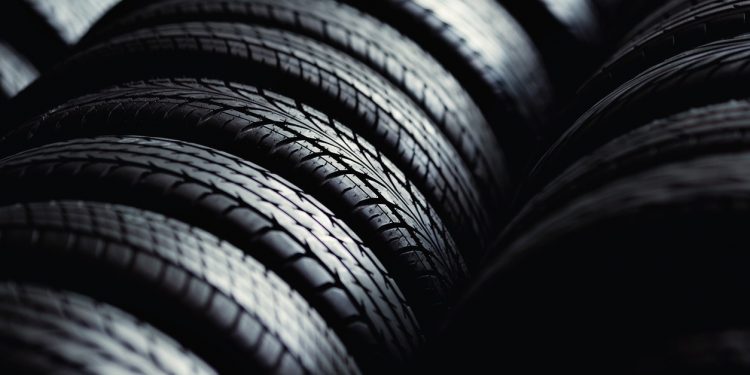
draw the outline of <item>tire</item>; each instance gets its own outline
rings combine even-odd
[[[418,315],[425,317],[422,325],[428,333],[439,323],[439,313],[432,317],[434,307],[444,305],[452,289],[468,277],[464,260],[446,227],[414,185],[384,156],[371,145],[334,120],[292,99],[244,85],[208,80],[181,79],[177,80],[157,80],[127,84],[77,99],[57,108],[0,139],[0,149],[6,155],[50,143],[73,138],[112,134],[137,134],[165,137],[198,143],[234,154],[244,159],[261,165],[280,175],[316,198],[350,226],[387,267],[392,275],[410,280],[425,280],[420,283],[401,283],[404,291],[416,305]],[[481,254],[476,249],[466,248],[465,253],[476,261]]]
[[[366,64],[404,92],[421,108],[449,139],[484,191],[502,192],[505,196],[509,195],[508,179],[504,156],[488,123],[475,103],[454,77],[420,47],[386,24],[338,1],[272,0],[215,0],[209,3],[197,0],[162,0],[137,9],[126,0],[121,8],[114,8],[88,36],[87,44],[113,36],[148,26],[191,21],[228,21],[269,26],[304,35],[342,50]]]
[[[15,155],[0,163],[0,175],[7,177],[5,201],[52,199],[83,199],[124,204],[158,212],[206,230],[247,252],[276,272],[305,297],[317,309],[345,342],[362,367],[389,366],[408,359],[423,340],[417,322],[399,287],[423,293],[409,299],[427,319],[439,316],[446,307],[452,281],[406,271],[395,267],[386,268],[346,225],[311,197],[274,174],[247,161],[204,147],[181,142],[138,137],[103,137],[52,144]],[[415,261],[410,253],[405,253],[395,261]],[[58,187],[54,190],[46,189],[51,183]]]
[[[652,68],[620,87],[585,113],[544,155],[532,172],[527,192],[534,192],[575,161],[607,142],[629,131],[657,119],[666,117],[689,109],[747,97],[750,93],[743,83],[748,74],[745,64],[749,61],[747,55],[750,50],[750,36],[740,36],[735,38],[709,44],[679,55]]]
[[[584,111],[621,85],[649,68],[677,55],[693,48],[719,40],[731,38],[750,31],[750,27],[744,23],[745,14],[750,10],[750,5],[738,0],[710,1],[690,1],[683,0],[671,3],[654,14],[652,18],[645,21],[646,25],[640,26],[628,42],[622,46],[582,88],[579,93],[578,99],[580,110]]]
[[[594,71],[601,58],[605,40],[605,28],[599,17],[599,13],[590,0],[498,0],[524,28],[540,51],[546,68],[555,87],[555,91],[560,95],[569,95],[575,91],[583,80]]]
[[[468,293],[445,336],[444,343],[470,343],[449,347],[455,367],[469,364],[479,369],[490,368],[496,370],[523,369],[527,374],[553,368],[570,368],[582,373],[615,373],[632,374],[651,347],[688,335],[747,326],[748,305],[743,297],[750,289],[750,281],[746,272],[749,261],[745,223],[750,214],[750,181],[746,172],[750,164],[750,154],[743,152],[708,155],[662,165],[611,182],[551,212],[506,249],[503,256],[491,262]],[[494,345],[483,345],[491,339]],[[433,358],[443,358],[439,352]]]
[[[11,45],[0,40],[0,102],[10,99],[36,79],[38,75],[38,71],[28,62],[26,58],[17,51]]]
[[[94,23],[112,7],[122,0],[56,0],[52,1],[46,0],[21,0],[28,6],[34,10],[38,17],[39,17],[56,32],[58,38],[67,46],[73,46],[79,41]]]
[[[493,0],[453,1],[449,3],[438,0],[392,0],[377,2],[362,0],[345,0],[389,24],[418,43],[450,71],[468,91],[482,110],[486,118],[493,126],[511,167],[513,176],[523,174],[527,167],[528,160],[538,146],[539,139],[550,130],[544,127],[552,112],[552,87],[539,54],[528,35],[506,10]]]
[[[173,340],[151,326],[136,319],[123,311],[74,293],[48,289],[44,287],[5,282],[0,285],[0,343],[4,355],[0,359],[0,368],[6,373],[40,374],[59,373],[98,374],[102,373],[195,374],[213,374],[217,373],[201,360]]]
[[[660,27],[667,23],[670,23],[673,17],[687,9],[713,0],[696,0],[691,2],[687,2],[683,0],[665,0],[659,5],[647,16],[627,33],[618,47],[624,46],[634,40],[642,37],[654,27]]]
[[[579,198],[584,196],[614,180],[626,178],[631,175],[665,164],[687,160],[715,153],[728,153],[746,150],[750,144],[750,138],[746,137],[750,129],[750,102],[742,100],[724,103],[695,109],[653,122],[626,134],[604,145],[591,154],[578,161],[548,184],[540,193],[533,197],[508,226],[501,237],[497,249],[503,249],[533,225],[542,220],[550,213]]]
[[[422,111],[403,93],[365,65],[339,51],[310,39],[283,31],[241,24],[208,22],[176,24],[145,29],[116,38],[92,48],[75,57],[46,80],[30,87],[18,108],[29,106],[43,108],[47,103],[43,98],[57,95],[60,100],[109,85],[154,77],[206,77],[251,84],[297,99],[352,127],[353,131],[367,140],[397,165],[428,199],[448,225],[461,230],[454,237],[473,239],[472,247],[485,250],[490,225],[504,210],[491,207],[502,207],[496,191],[481,191],[456,150]],[[65,88],[52,95],[52,86]],[[217,64],[221,65],[223,70],[206,69]]]
[[[249,371],[268,373],[327,372],[358,373],[357,368],[336,336],[302,298],[271,272],[235,248],[200,230],[162,216],[130,208],[96,203],[63,202],[20,204],[3,208],[0,214],[2,275],[8,279],[58,287],[83,294],[127,311],[173,337],[221,373],[241,373]]]

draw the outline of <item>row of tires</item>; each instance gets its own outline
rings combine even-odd
[[[62,9],[40,18],[63,47],[21,52],[42,75],[0,109],[0,276],[0,315],[9,317],[0,335],[0,344],[11,352],[0,363],[15,372],[65,370],[73,372],[216,373],[265,372],[292,373],[376,373],[434,366],[440,372],[453,368],[497,369],[526,361],[547,329],[513,323],[509,334],[500,322],[532,322],[536,311],[563,312],[546,297],[563,298],[561,293],[527,294],[533,280],[564,289],[574,266],[595,261],[569,255],[535,261],[507,282],[506,259],[540,248],[558,249],[570,221],[558,217],[568,203],[597,189],[569,179],[557,183],[562,193],[542,189],[573,161],[601,145],[610,130],[587,133],[605,118],[603,95],[630,78],[618,67],[660,63],[651,55],[631,65],[628,55],[610,62],[576,96],[571,95],[629,23],[660,4],[653,1],[339,0],[133,0],[72,3],[17,0],[27,10]],[[27,49],[30,41],[51,39],[29,22],[16,22],[6,39]],[[603,185],[625,173],[592,166],[580,174]],[[585,244],[593,248],[587,212],[572,212]],[[590,205],[593,214],[606,215],[609,195]],[[676,7],[648,20],[660,28]],[[565,130],[565,134],[532,169],[539,154]],[[647,116],[642,104],[622,112],[630,116]],[[590,108],[572,129],[562,125]],[[544,268],[571,263],[556,274]],[[548,302],[547,311],[527,309]],[[91,17],[111,7],[97,23]],[[12,41],[26,34],[26,43]]]
[[[20,371],[70,368],[74,371],[207,372],[380,372],[406,363],[445,318],[457,292],[486,248],[507,206],[512,187],[504,155],[495,134],[501,129],[528,145],[535,140],[526,123],[539,123],[551,104],[545,73],[528,37],[503,8],[491,1],[357,3],[350,5],[332,1],[131,1],[117,4],[75,48],[70,57],[5,106],[2,142],[3,216],[2,232],[6,306],[15,323],[2,332],[16,355],[3,356],[4,366]],[[29,59],[48,61],[64,53],[50,45]],[[44,39],[32,30],[26,30],[25,40]]]
[[[659,373],[736,374],[750,371],[750,344],[747,295],[749,288],[746,226],[750,204],[749,164],[750,92],[747,87],[750,44],[747,0],[672,0],[658,8],[633,29],[607,61],[581,86],[562,122],[569,124],[533,167],[517,196],[513,218],[484,262],[486,266],[465,295],[437,350],[452,359],[440,362],[439,368],[497,369],[520,373],[536,373],[562,368],[588,373],[654,374]]]

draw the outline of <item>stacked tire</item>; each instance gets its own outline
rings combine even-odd
[[[559,369],[588,373],[739,373],[750,369],[749,311],[745,224],[750,212],[749,146],[750,104],[744,83],[749,59],[745,0],[383,0],[156,0],[88,1],[13,0],[3,34],[43,75],[0,107],[0,366],[6,373],[378,373],[415,371],[539,373]],[[0,58],[1,64],[20,67],[12,58]]]
[[[450,1],[415,0],[386,2],[321,0],[123,0],[102,17],[63,60],[3,106],[0,127],[0,297],[2,368],[10,373],[62,371],[96,373],[125,372],[156,373],[380,373],[404,370],[445,322],[509,215],[516,188],[550,129],[556,105],[541,55],[524,29],[501,4],[492,0]],[[60,11],[46,23],[55,27]]]
[[[515,373],[538,373],[562,368],[580,373],[654,374],[658,373],[735,374],[749,371],[748,304],[743,300],[750,287],[746,230],[750,193],[747,177],[750,112],[746,84],[750,46],[746,18],[749,7],[746,2],[730,0],[672,0],[655,10],[630,32],[616,52],[581,86],[566,115],[574,120],[533,167],[514,204],[519,209],[484,262],[486,267],[467,290],[433,358],[453,357],[434,366],[439,369],[490,369]]]

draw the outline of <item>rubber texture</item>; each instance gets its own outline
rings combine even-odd
[[[141,8],[129,9],[114,9],[89,36],[87,43],[147,26],[188,21],[233,21],[279,28],[310,37],[342,50],[366,64],[403,91],[421,108],[449,139],[484,190],[507,196],[510,188],[503,155],[490,127],[477,106],[455,78],[419,46],[386,24],[349,6],[336,1],[274,0],[217,0],[210,2],[194,0],[160,0]]]
[[[605,27],[599,18],[600,14],[593,4],[591,0],[496,0],[502,4],[525,29],[539,50],[556,92],[559,97],[566,97],[575,91],[584,79],[593,72],[603,57],[605,36]]]
[[[33,65],[11,45],[0,40],[0,100],[6,100],[11,98],[37,78],[39,73]]]
[[[654,14],[653,19],[646,20],[651,26],[639,26],[644,31],[637,31],[625,45],[621,47],[581,89],[578,96],[579,106],[584,110],[614,90],[620,85],[633,78],[640,73],[657,64],[672,57],[701,45],[736,36],[750,31],[746,18],[750,8],[750,2],[738,0],[710,1],[681,1],[671,3]]]
[[[366,139],[397,165],[428,199],[449,226],[462,230],[454,237],[473,239],[474,248],[485,249],[489,227],[495,217],[507,212],[494,207],[501,206],[495,191],[481,192],[456,150],[422,111],[403,93],[366,66],[341,52],[310,39],[283,31],[241,24],[208,22],[175,24],[146,29],[124,35],[79,54],[44,80],[39,80],[21,95],[12,107],[16,109],[32,105],[40,110],[49,104],[44,98],[57,97],[60,101],[107,85],[155,77],[207,77],[251,84],[297,99],[352,127],[354,132]],[[53,92],[50,87],[65,88]],[[218,64],[222,70],[211,69]]]
[[[533,192],[574,162],[603,144],[631,130],[657,119],[666,117],[689,109],[746,97],[750,94],[743,82],[748,75],[748,53],[750,49],[750,36],[740,36],[735,38],[712,43],[686,52],[653,67],[620,87],[585,113],[544,155],[533,170],[526,191]]]
[[[309,107],[285,97],[244,85],[208,80],[179,79],[175,80],[157,80],[127,84],[74,100],[0,138],[0,147],[6,155],[44,144],[72,138],[111,134],[140,134],[180,139],[216,148],[269,168],[316,198],[350,226],[396,278],[408,280],[400,283],[407,295],[428,304],[417,309],[429,322],[432,309],[421,310],[435,301],[446,303],[451,291],[467,277],[465,262],[446,227],[425,199],[401,171],[371,145],[337,122]],[[480,254],[476,249],[464,249],[476,260]],[[437,322],[422,324],[429,332]]]
[[[280,279],[257,262],[237,249],[200,230],[160,215],[126,207],[95,203],[68,202],[19,204],[5,208],[0,212],[2,273],[5,278],[60,288],[84,294],[127,311],[173,337],[203,359],[220,373],[244,373],[250,371],[269,373],[325,372],[358,373],[356,366],[337,337],[312,308]]]
[[[74,293],[49,289],[44,287],[5,282],[0,285],[0,345],[3,351],[0,368],[9,373],[42,374],[50,373],[85,374],[117,373],[180,374],[217,374],[201,360],[161,332],[118,309]]]
[[[469,92],[495,130],[501,145],[505,151],[513,176],[524,173],[529,158],[538,146],[538,141],[546,131],[545,125],[553,111],[553,87],[544,68],[542,59],[530,38],[513,17],[494,0],[453,1],[447,2],[436,0],[389,0],[376,2],[365,0],[345,0],[388,23],[419,44],[449,70]]]
[[[662,165],[613,181],[551,212],[510,246],[501,257],[491,263],[467,294],[445,335],[445,343],[458,342],[463,345],[444,346],[445,353],[434,354],[432,358],[445,358],[448,350],[455,356],[448,362],[469,368],[522,369],[529,373],[563,367],[586,373],[604,372],[630,374],[652,347],[686,335],[745,326],[749,307],[743,297],[750,288],[746,271],[750,258],[747,251],[745,222],[750,214],[750,181],[746,172],[750,164],[750,154],[743,152],[708,155]],[[492,346],[484,345],[486,340],[494,340]],[[549,359],[545,361],[533,361],[540,357]],[[500,361],[495,353],[504,353]]]
[[[574,200],[584,196],[614,180],[619,179],[665,164],[688,160],[707,155],[738,152],[748,149],[750,138],[750,103],[746,101],[731,101],[726,103],[693,109],[667,118],[658,120],[630,132],[604,145],[591,154],[578,161],[553,180],[538,194],[533,197],[505,229],[497,246],[496,252],[506,248],[522,234],[548,215]]]
[[[274,174],[251,163],[206,147],[179,142],[139,137],[104,137],[58,143],[21,153],[2,161],[0,174],[7,177],[7,200],[84,199],[126,204],[159,212],[202,228],[246,251],[276,272],[309,300],[346,342],[351,352],[362,364],[387,366],[409,357],[422,340],[416,320],[398,286],[422,292],[409,300],[426,319],[438,319],[448,303],[444,295],[451,281],[409,272],[394,275],[394,279],[373,254],[348,227],[313,198]],[[396,260],[418,262],[408,251]],[[43,188],[50,184],[60,187],[53,191]]]

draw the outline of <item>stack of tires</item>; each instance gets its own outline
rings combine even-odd
[[[750,137],[750,93],[746,79],[750,78],[749,2],[734,0],[673,0],[656,10],[633,29],[602,67],[583,85],[569,107],[570,125],[534,166],[517,197],[519,209],[484,263],[486,267],[469,289],[448,328],[440,352],[453,357],[442,365],[530,374],[563,368],[579,373],[638,374],[738,374],[750,371],[750,305],[744,300],[750,290],[747,224],[750,217]]]
[[[40,78],[0,108],[0,344],[0,368],[9,373],[66,371],[96,373],[381,373],[414,370],[531,373],[560,368],[615,373],[741,369],[750,364],[743,293],[747,291],[743,229],[750,203],[750,180],[744,173],[750,114],[742,79],[748,64],[745,14],[750,7],[739,0],[458,0],[158,0],[82,1],[25,0],[65,47],[36,51],[53,53]],[[615,53],[618,40],[642,19]],[[111,8],[83,37],[95,17]]]
[[[2,367],[13,373],[66,369],[72,372],[219,373],[380,373],[402,369],[438,330],[508,214],[512,189],[539,140],[552,105],[546,75],[533,44],[518,23],[495,1],[390,1],[386,3],[292,0],[135,0],[119,2],[83,39],[70,55],[4,106],[0,140],[0,255],[2,334]]]

